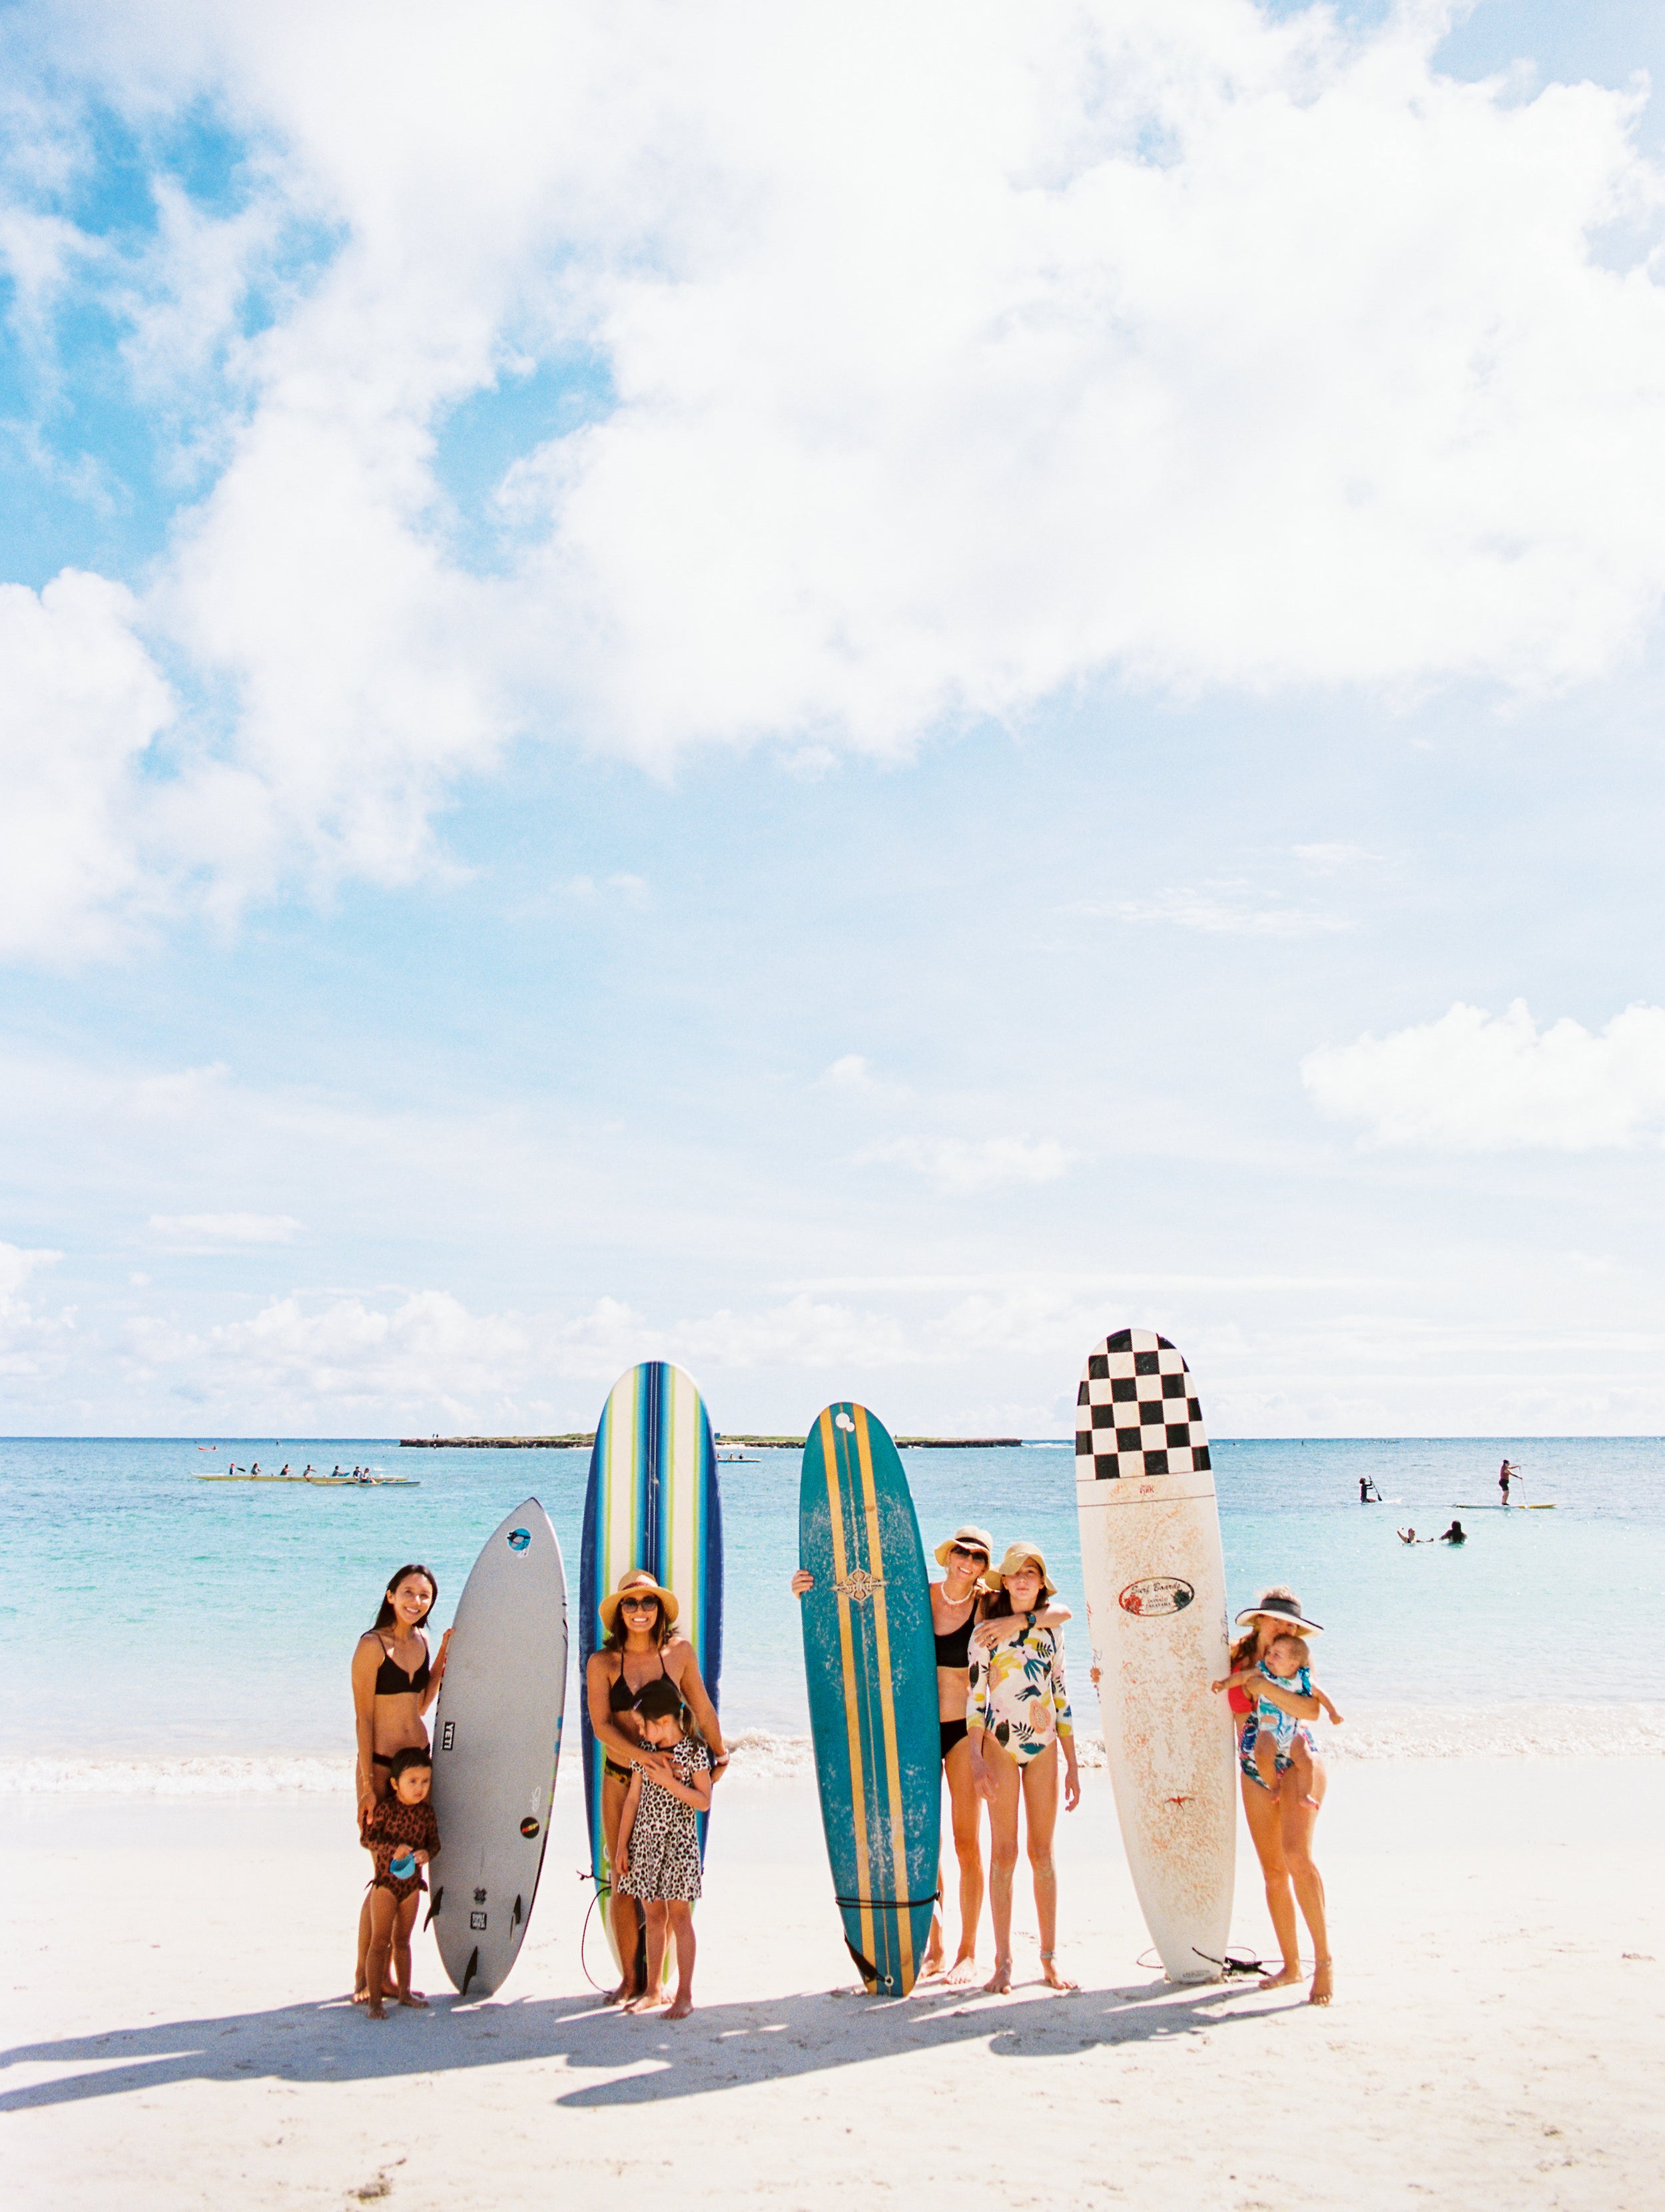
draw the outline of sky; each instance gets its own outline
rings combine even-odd
[[[1661,1167],[1665,1108],[1659,737],[1665,693],[1665,27],[1644,4],[1307,7],[1206,0],[885,5],[290,4],[32,0],[0,25],[0,1433],[343,1437],[589,1428],[614,1375],[644,1357],[687,1364],[721,1429],[801,1431],[828,1400],[854,1396],[906,1431],[1063,1436],[1091,1342],[1132,1322],[1179,1342],[1219,1436],[1651,1433],[1665,1430]]]

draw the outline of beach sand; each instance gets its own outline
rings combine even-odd
[[[1016,1990],[1009,1999],[830,1996],[849,1983],[809,1779],[725,1784],[714,1821],[694,2019],[677,2026],[600,2010],[580,1971],[580,1790],[568,1769],[528,1945],[501,2000],[368,2021],[340,2001],[368,1861],[354,1846],[346,1800],[13,1798],[3,1804],[10,2060],[4,2081],[7,2197],[21,2209],[443,2206],[447,2212],[582,2202],[842,2207],[863,2194],[930,2207],[1133,2203],[1187,2211],[1454,2204],[1638,2212],[1665,2204],[1665,1908],[1659,1897],[1665,1761],[1569,1759],[1338,1764],[1319,1834],[1338,1961],[1339,2001],[1328,2011],[1243,1984],[1176,1992],[1135,1962],[1147,1945],[1121,1856],[1106,1776],[1088,1772],[1082,1809],[1060,1823],[1061,1963],[1085,1984],[1073,1998],[1042,1992],[1020,1866]],[[1236,1935],[1257,1948],[1270,1941],[1255,1869],[1241,1861]],[[430,1938],[419,1939],[417,1982],[433,1994],[446,1986]],[[606,1954],[592,1923],[588,1957],[599,1976]]]

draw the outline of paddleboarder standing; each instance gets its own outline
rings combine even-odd
[[[1501,1501],[1504,1507],[1508,1508],[1510,1504],[1510,1492],[1511,1480],[1515,1476],[1516,1471],[1506,1457],[1503,1462],[1498,1479],[1498,1485],[1501,1493]]]

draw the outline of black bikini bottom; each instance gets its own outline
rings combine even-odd
[[[964,1718],[939,1722],[941,1755],[945,1762],[954,1747],[968,1736],[968,1723]]]
[[[632,1769],[620,1766],[604,1754],[604,1774],[609,1778],[628,1782],[631,1778]]]

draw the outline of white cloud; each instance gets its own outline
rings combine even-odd
[[[1440,1018],[1378,1038],[1369,1034],[1350,1045],[1320,1048],[1302,1061],[1303,1081],[1322,1113],[1360,1124],[1367,1139],[1381,1144],[1460,1152],[1541,1148],[1577,1152],[1658,1142],[1665,1136],[1665,1009],[1635,1003],[1595,1033],[1568,1018],[1540,1030],[1522,1000],[1499,1017],[1458,1002]]]
[[[291,1243],[304,1224],[289,1216],[239,1212],[232,1212],[150,1216],[149,1228],[170,1244],[204,1245],[210,1248]]]
[[[690,744],[771,741],[819,762],[842,747],[896,757],[945,719],[1014,714],[1098,672],[1161,690],[1478,681],[1531,690],[1597,675],[1638,647],[1665,588],[1664,303],[1646,259],[1661,193],[1632,137],[1637,99],[1593,86],[1460,85],[1432,70],[1442,14],[1413,8],[1352,33],[1321,8],[1275,18],[1243,0],[1076,0],[1016,10],[992,4],[607,10],[510,0],[387,16],[369,0],[250,10],[177,0],[36,16],[52,99],[125,105],[144,124],[216,103],[257,143],[243,211],[213,220],[157,179],[161,227],[131,264],[68,230],[53,191],[94,144],[82,123],[37,121],[0,244],[28,281],[35,330],[88,297],[125,319],[137,383],[212,485],[178,527],[143,605],[146,632],[193,702],[149,808],[128,803],[173,703],[116,588],[67,583],[12,619],[87,640],[43,653],[13,743],[33,826],[18,843],[42,896],[9,900],[1,923],[15,950],[95,949],[115,916],[191,896],[227,911],[289,878],[400,879],[435,863],[429,822],[450,790],[531,728],[663,767]],[[485,556],[471,568],[435,455],[453,407],[577,349],[592,355],[612,410],[521,452],[466,542]],[[274,279],[278,244],[308,223],[338,241],[309,282]],[[1644,234],[1633,264],[1612,265],[1620,218]],[[252,338],[240,328],[253,283],[274,319]]]
[[[0,951],[58,957],[106,949],[112,943],[111,909],[154,907],[161,887],[146,880],[146,854],[155,828],[155,804],[140,778],[141,764],[174,714],[172,696],[134,633],[137,605],[125,588],[95,576],[66,571],[39,594],[20,585],[0,585]]]
[[[1075,909],[1086,916],[1119,921],[1134,926],[1170,926],[1202,933],[1284,938],[1345,932],[1357,926],[1346,916],[1272,902],[1244,884],[1229,884],[1197,889],[1172,888],[1144,900],[1082,902]]]
[[[39,1313],[22,1294],[33,1274],[57,1264],[64,1255],[54,1250],[26,1249],[0,1241],[0,1375],[18,1382],[40,1381],[60,1375],[69,1362],[69,1340],[76,1326],[73,1309],[64,1309],[54,1316]]]
[[[349,1295],[311,1309],[296,1296],[271,1300],[252,1317],[191,1333],[158,1317],[137,1317],[125,1326],[132,1358],[146,1375],[165,1370],[185,1379],[186,1394],[200,1400],[235,1391],[247,1401],[330,1402],[344,1405],[399,1399],[422,1404],[495,1394],[526,1373],[527,1341],[524,1327],[513,1316],[476,1316],[450,1294],[431,1291],[410,1293],[389,1311]]]
[[[898,1166],[927,1177],[945,1193],[963,1194],[1009,1184],[1030,1185],[1054,1181],[1064,1174],[1073,1157],[1057,1141],[1010,1138],[976,1139],[901,1136],[877,1140],[854,1155],[857,1165],[883,1164]]]
[[[648,903],[648,888],[646,879],[636,874],[617,872],[606,877],[600,884],[590,874],[580,874],[567,880],[561,888],[567,897],[584,903],[592,902],[611,895],[617,902],[640,910]]]

